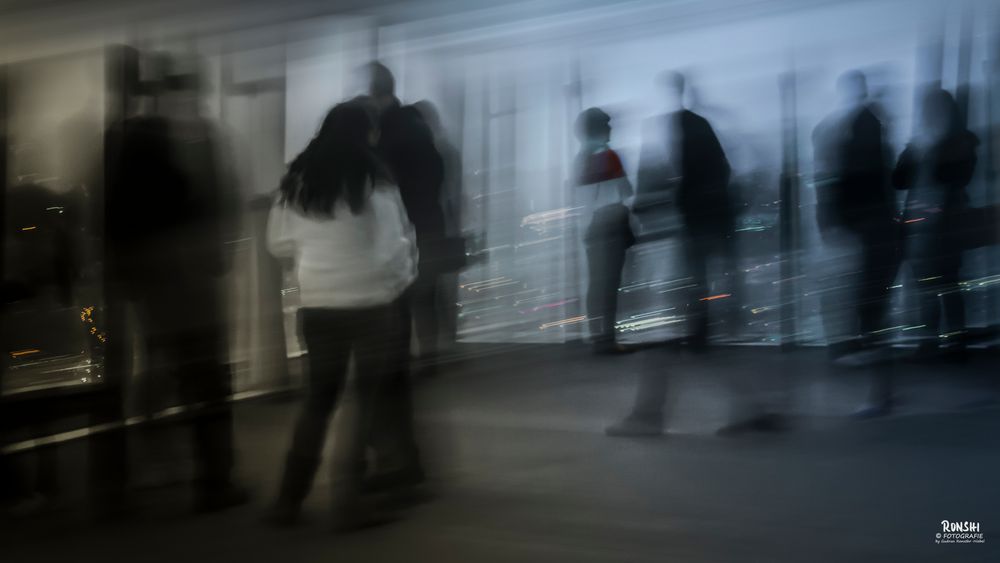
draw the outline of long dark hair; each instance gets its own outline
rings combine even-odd
[[[362,210],[370,192],[369,188],[381,173],[381,166],[369,142],[369,136],[375,127],[375,117],[370,109],[361,101],[353,100],[336,105],[326,116],[318,132],[303,152],[294,159],[281,183],[280,190],[282,200],[295,206],[307,214],[332,217],[336,203],[345,197],[351,213],[356,215]]]

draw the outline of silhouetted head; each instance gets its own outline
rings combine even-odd
[[[383,64],[377,61],[373,61],[365,66],[367,73],[367,79],[368,95],[383,109],[395,101],[395,80],[390,70]]]
[[[852,70],[844,73],[838,77],[836,86],[839,100],[842,105],[849,106],[855,106],[861,104],[867,99],[868,95],[867,81],[865,75],[861,72],[856,70]]]
[[[673,111],[682,109],[683,105],[686,82],[684,75],[676,71],[664,71],[659,78],[659,82],[663,92],[666,104],[668,110]]]
[[[610,116],[598,108],[594,107],[585,110],[578,116],[575,122],[575,129],[576,135],[580,142],[585,145],[602,145],[607,144],[610,139],[611,128],[610,125]]]
[[[374,106],[368,99],[362,98],[339,104],[330,110],[316,135],[305,149],[291,164],[281,186],[282,198],[306,213],[332,217],[335,204],[345,198],[352,213],[356,214],[360,212],[366,200],[373,181],[380,175],[381,167],[372,147],[377,139],[376,116]]]
[[[442,126],[440,116],[434,104],[427,100],[421,100],[413,104],[413,106],[420,114],[429,128],[433,133],[438,134],[442,131]]]
[[[192,116],[200,114],[200,100],[204,87],[203,73],[200,58],[192,54],[155,53],[154,58],[155,71],[159,78],[158,99],[158,105],[161,113],[175,117]]]
[[[938,87],[927,88],[921,101],[921,119],[923,132],[934,138],[939,138],[954,134],[963,129],[959,108],[953,96],[947,91]]]

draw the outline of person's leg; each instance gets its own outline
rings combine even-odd
[[[606,332],[608,345],[615,345],[617,331],[616,326],[618,311],[618,296],[629,247],[632,245],[626,234],[631,234],[622,232],[613,240],[609,249],[608,264],[608,280],[606,284],[605,291],[603,317],[605,321],[604,328]],[[624,224],[624,228],[629,229],[626,215]]]
[[[731,296],[724,301],[726,316],[727,331],[732,338],[737,338],[742,334],[743,324],[742,306],[743,302],[744,280],[743,271],[740,265],[740,257],[735,232],[728,232],[721,242],[724,268],[723,274],[727,281],[726,287]]]
[[[298,508],[310,489],[315,472],[318,467],[330,416],[343,390],[346,377],[352,341],[351,332],[358,329],[351,316],[339,311],[319,309],[301,309],[302,335],[307,348],[308,369],[306,395],[293,432],[292,442],[287,456],[279,494],[279,504],[276,519],[290,521],[297,516]]]
[[[365,468],[365,450],[370,441],[377,401],[392,363],[390,352],[395,345],[393,334],[398,317],[394,305],[368,309],[357,312],[358,332],[354,340],[353,349],[355,372],[356,409],[354,418],[345,422],[337,439],[335,451],[331,465],[335,528],[348,529],[377,523],[381,520],[361,502],[362,480]]]
[[[838,228],[826,233],[824,237],[824,255],[821,263],[817,269],[822,277],[820,298],[823,315],[823,325],[830,357],[840,357],[857,351],[855,338],[858,331],[856,302],[858,285],[855,272],[860,269],[860,246],[858,240],[846,228]]]
[[[693,233],[689,233],[684,240],[684,251],[687,273],[691,280],[692,289],[688,293],[688,318],[690,343],[696,347],[701,348],[706,347],[709,335],[708,322],[708,286],[707,271],[708,249],[704,236]]]
[[[611,269],[613,265],[609,259],[611,247],[613,241],[603,236],[596,236],[587,241],[586,251],[588,265],[587,318],[592,344],[597,348],[601,348],[613,342],[613,331],[609,330],[609,324],[613,324],[614,311],[609,312],[609,307],[613,307],[613,299],[609,299],[608,294],[613,284]]]
[[[128,303],[120,290],[110,285],[109,294],[104,316],[108,339],[105,351],[103,380],[102,389],[90,401],[89,424],[93,426],[117,424],[124,419],[124,399],[126,383],[131,367],[131,334],[127,320]],[[99,517],[114,518],[121,516],[126,509],[126,488],[130,479],[127,432],[124,427],[114,428],[110,431],[97,434],[88,440],[88,466],[90,494]]]
[[[605,428],[606,434],[610,436],[632,437],[661,435],[663,431],[668,390],[668,373],[664,368],[664,363],[659,351],[646,352],[646,364],[639,375],[634,402],[631,412],[622,420]]]
[[[598,317],[595,321],[597,336],[595,342],[598,351],[617,351],[615,343],[618,299],[618,294],[628,249],[633,242],[628,210],[623,206],[608,206],[595,215],[595,222],[588,246],[592,296],[590,309],[598,311]],[[596,223],[599,216],[601,223]]]
[[[961,253],[953,253],[942,258],[941,263],[942,282],[941,293],[941,303],[947,323],[947,337],[945,341],[948,345],[952,359],[965,360],[964,355],[966,351],[968,336],[966,332],[966,305],[963,293],[960,286]]]
[[[935,259],[924,257],[916,257],[910,262],[919,295],[920,309],[919,319],[922,326],[920,332],[926,340],[920,345],[926,349],[937,349],[940,332],[940,314],[939,279],[936,272]]]
[[[221,509],[245,501],[245,493],[231,494],[235,491],[232,476],[235,460],[233,419],[230,398],[232,391],[232,380],[230,367],[222,361],[223,326],[214,325],[177,335],[177,349],[183,359],[176,363],[180,397],[185,405],[200,405],[192,421],[193,436],[199,475],[196,480],[199,510],[212,510]]]
[[[418,357],[431,367],[436,360],[440,335],[439,310],[437,287],[438,277],[434,275],[421,275],[414,283],[411,293],[411,306],[418,347]]]
[[[390,362],[386,367],[386,373],[374,399],[372,428],[369,441],[375,452],[375,468],[367,486],[375,491],[423,481],[424,473],[416,440],[413,416],[413,394],[410,367],[409,346],[411,331],[409,296],[404,296],[390,306],[391,322],[386,327],[383,342],[386,347],[383,351]]]
[[[446,351],[457,343],[458,320],[458,273],[447,273],[440,276],[436,287],[437,299],[439,310],[442,340]]]
[[[868,226],[860,238],[862,270],[861,274],[858,311],[860,329],[863,340],[867,342],[873,340],[878,330],[885,328],[889,309],[890,287],[896,275],[895,255],[891,230],[877,226]]]

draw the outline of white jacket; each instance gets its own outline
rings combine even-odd
[[[352,214],[348,204],[342,199],[336,203],[333,218],[307,215],[293,206],[279,201],[272,207],[268,221],[267,239],[269,249],[276,257],[293,258],[298,279],[302,307],[337,308],[361,308],[388,304],[400,296],[417,276],[417,251],[415,234],[396,186],[380,184],[375,186],[363,208],[357,215]]]

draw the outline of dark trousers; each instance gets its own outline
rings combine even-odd
[[[869,221],[868,223],[826,231],[824,235],[830,253],[836,256],[832,265],[825,273],[829,287],[823,294],[822,303],[828,339],[832,342],[844,337],[854,339],[859,333],[864,341],[873,340],[879,330],[885,328],[890,304],[890,288],[898,271],[899,257],[896,232],[892,223],[885,221]],[[843,324],[836,322],[846,314]]]
[[[689,230],[684,237],[684,255],[687,272],[692,281],[688,297],[687,311],[690,337],[693,343],[700,345],[706,344],[709,336],[709,304],[712,299],[710,293],[712,281],[709,276],[709,260],[714,257],[722,257],[724,265],[723,276],[730,296],[723,300],[727,307],[727,320],[733,330],[739,328],[739,300],[743,281],[739,267],[735,236],[728,230],[717,233],[703,233]]]
[[[595,214],[586,234],[585,240],[588,268],[587,313],[592,341],[597,346],[613,344],[615,339],[615,325],[617,317],[618,292],[628,249],[634,241],[629,224],[627,208],[619,205],[600,209]]]
[[[416,333],[419,355],[425,358],[433,358],[437,352],[442,327],[441,316],[442,311],[438,286],[439,276],[431,274],[426,274],[418,277],[408,292],[412,319]]]
[[[303,308],[300,312],[302,335],[308,350],[308,373],[305,399],[294,429],[291,446],[287,458],[280,494],[283,501],[298,504],[307,496],[318,467],[331,415],[342,395],[347,381],[349,361],[353,354],[356,375],[357,409],[355,419],[345,424],[343,433],[337,437],[332,466],[334,491],[345,501],[358,495],[364,470],[364,454],[375,415],[375,405],[395,352],[399,318],[396,304],[362,309]]]
[[[858,296],[858,319],[861,331],[867,338],[878,330],[885,328],[890,306],[890,287],[898,272],[899,257],[896,245],[896,237],[890,224],[886,227],[869,229],[862,232],[860,239],[863,247],[861,251],[862,271]]]
[[[211,279],[199,284],[177,283],[171,286],[160,284],[135,288],[125,296],[118,294],[112,297],[108,310],[107,389],[96,403],[91,424],[120,423],[124,417],[123,399],[128,377],[130,349],[125,315],[129,304],[134,307],[141,324],[139,331],[145,334],[146,352],[152,363],[148,368],[150,377],[168,377],[176,381],[180,404],[195,407],[187,418],[192,426],[198,474],[196,480],[200,493],[209,494],[229,485],[234,464],[232,414],[229,398],[232,392],[230,370],[222,357],[226,338],[220,303]],[[115,502],[122,495],[129,476],[126,431],[122,428],[94,436],[91,442],[91,479],[100,501]]]
[[[962,257],[960,252],[947,251],[928,241],[926,252],[919,252],[910,259],[911,268],[920,300],[920,322],[924,327],[921,332],[936,344],[941,330],[942,310],[946,318],[948,331],[960,332],[965,330],[966,326],[965,300],[959,284]],[[960,337],[957,342],[963,343]]]
[[[370,444],[375,454],[375,472],[408,471],[419,473],[423,471],[415,433],[413,391],[411,375],[410,344],[412,336],[414,301],[424,298],[422,292],[410,289],[393,309],[396,324],[395,339],[389,352],[391,360],[384,383],[379,389],[375,404],[375,419]]]

